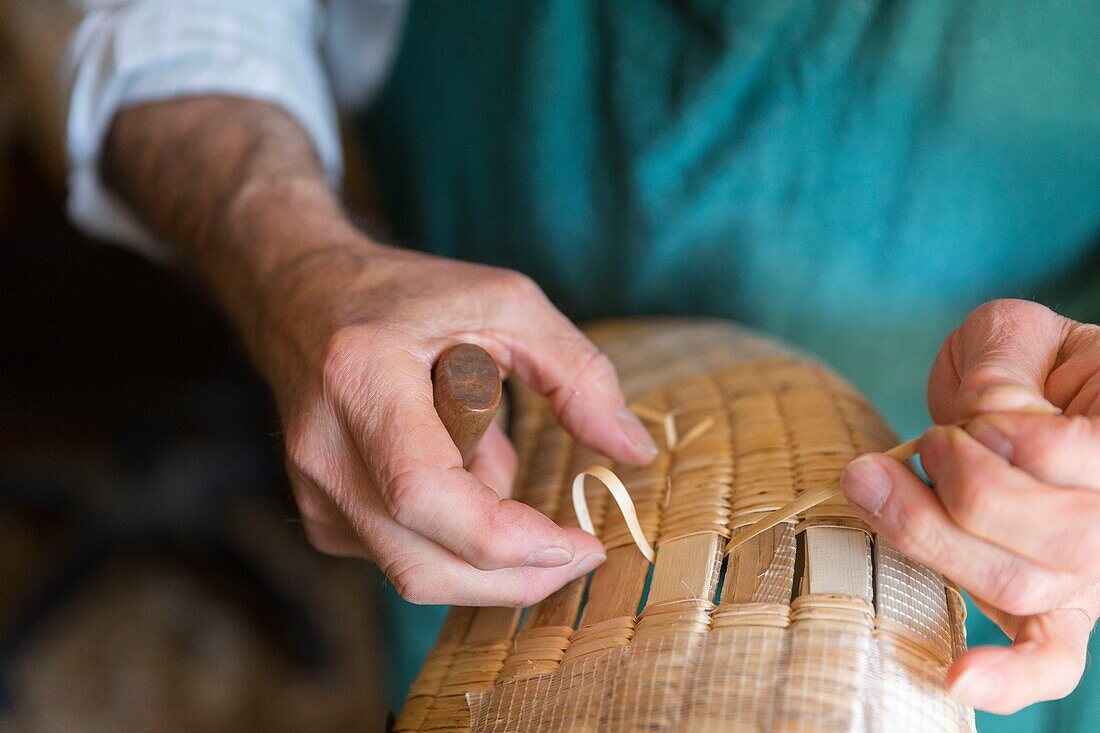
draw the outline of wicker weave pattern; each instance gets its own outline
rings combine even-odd
[[[645,536],[658,550],[652,567],[633,544],[622,517],[603,491],[587,493],[593,522],[608,551],[608,560],[587,579],[578,580],[531,608],[519,629],[519,612],[511,609],[455,609],[423,668],[394,729],[398,731],[735,730],[847,731],[874,730],[962,731],[972,729],[972,715],[948,699],[942,688],[946,664],[964,649],[961,599],[936,575],[872,536],[844,502],[834,500],[751,540],[722,560],[727,540],[739,530],[808,489],[835,482],[841,469],[856,453],[890,447],[898,440],[854,389],[823,368],[727,323],[671,320],[602,323],[588,332],[616,363],[626,392],[663,450],[651,466],[623,468],[573,443],[553,422],[542,399],[522,389],[516,394],[513,433],[522,464],[517,495],[562,524],[577,524],[568,493],[573,476],[595,463],[614,468],[632,495]]]

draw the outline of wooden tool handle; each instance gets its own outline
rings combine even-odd
[[[434,405],[445,427],[461,453],[464,466],[468,465],[478,442],[490,425],[500,404],[502,386],[497,365],[485,350],[475,344],[463,343],[448,348],[441,354],[432,371]]]

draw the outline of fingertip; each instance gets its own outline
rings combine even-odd
[[[946,681],[949,694],[961,703],[997,714],[1011,714],[1033,703],[1061,698],[1073,691],[1082,674],[1092,620],[1082,612],[1071,609],[1061,609],[1025,619],[1017,631],[1013,645],[1006,647],[989,646],[972,649],[957,659],[949,670]]]
[[[998,684],[996,678],[997,670],[981,663],[981,652],[998,651],[994,649],[980,648],[968,652],[954,662],[950,668],[946,680],[946,688],[949,695],[961,705],[987,710],[996,705],[996,701],[991,699],[991,693],[995,692]]]
[[[562,532],[571,540],[575,558],[590,554],[597,553],[603,553],[604,549],[603,545],[599,538],[577,527],[564,527]]]
[[[840,477],[840,485],[849,501],[869,515],[876,516],[888,499],[893,486],[893,481],[879,455],[870,453],[859,456],[846,466]]]
[[[606,555],[602,549],[601,550],[580,557],[571,575],[571,581],[582,577],[593,571],[606,561]]]

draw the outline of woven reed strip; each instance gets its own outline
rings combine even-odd
[[[779,659],[785,650],[789,608],[793,579],[795,552],[794,537],[789,531],[776,535],[771,533],[729,558],[722,603],[714,615],[714,628],[704,653],[696,689],[687,714],[684,730],[723,730],[726,721],[731,729],[755,730],[771,696]],[[760,366],[724,370],[717,376],[731,415],[733,452],[736,479],[731,490],[731,527],[750,523],[759,512],[781,504],[793,496],[791,452],[775,392],[765,380]]]
[[[845,442],[841,445],[814,446],[815,450],[806,452],[806,465],[813,465],[814,475],[807,488],[837,485],[840,473],[849,461],[865,449],[880,450],[887,448],[896,442],[896,438],[891,435],[884,440],[878,426],[869,425],[865,415],[854,409],[853,399],[862,401],[850,386],[824,369],[816,368],[813,372],[820,393],[826,398],[838,425],[842,426]],[[796,531],[802,531],[811,526],[836,526],[862,530],[870,534],[870,528],[856,516],[848,503],[841,495],[804,511],[802,521],[796,526]]]
[[[470,730],[471,722],[466,696],[467,692],[492,689],[497,672],[504,660],[510,641],[502,641],[491,643],[467,645],[458,651],[434,703],[430,709],[421,730],[454,733]]]
[[[514,616],[495,609],[475,609],[470,611],[472,618],[457,650],[450,656],[440,685],[430,706],[419,702],[415,706],[426,708],[417,730],[469,730],[469,710],[465,703],[465,693],[470,689],[489,689],[502,667],[514,633]],[[554,463],[554,447],[562,445],[563,430],[543,415],[537,420],[518,414],[515,421],[515,430],[524,432],[515,437],[519,445],[531,445],[532,455],[527,467],[519,470],[515,496],[543,512],[560,504],[560,472],[566,470],[566,466]],[[525,394],[520,388],[516,404],[528,410],[548,412],[548,403],[537,395]],[[546,473],[555,469],[559,471],[558,485],[550,486]],[[451,683],[458,677],[466,689],[458,691]],[[471,665],[470,655],[480,659],[481,665]],[[468,637],[471,633],[478,636],[474,644]],[[462,612],[456,608],[451,614]]]
[[[525,676],[544,674],[556,668],[563,658],[573,631],[573,624],[582,601],[587,578],[580,578],[568,584],[532,608],[523,629],[518,632],[495,676],[498,682],[505,682]],[[586,448],[576,445],[570,440],[567,444],[568,458],[558,479],[558,491],[574,475],[593,463],[606,460]],[[572,501],[559,501],[554,520],[564,526],[578,526]],[[605,514],[606,492],[599,492],[589,504],[594,526],[600,527]]]
[[[758,603],[721,605],[713,614],[713,626],[702,647],[694,680],[684,705],[678,730],[705,733],[733,731],[759,732],[774,695],[778,672],[786,654],[790,608],[788,604]]]
[[[564,475],[568,472],[573,443],[567,433],[551,420],[546,420],[538,428],[538,433],[535,443],[537,447],[532,451],[531,464],[526,472],[526,478],[522,488],[522,500],[547,516],[555,516],[562,502],[561,482]],[[540,409],[549,410],[544,403]]]
[[[947,596],[950,619],[953,658],[957,658],[966,652],[967,648],[966,622],[967,610],[965,602],[958,588],[952,581],[945,579],[945,587]]]
[[[632,644],[648,649],[643,656],[621,669],[615,684],[619,692],[610,711],[622,720],[619,730],[670,730],[669,723],[679,717],[678,709],[689,694],[696,675],[700,652],[708,636],[713,606],[709,601],[689,599],[646,607],[639,619]]]
[[[753,391],[742,391],[731,403],[737,428],[735,440],[735,449],[738,469],[738,484],[735,488],[732,509],[731,526],[735,528],[751,523],[757,515],[767,512],[795,497],[795,482],[791,480],[796,471],[792,438],[785,419],[778,394],[768,376],[768,371],[781,368],[789,369],[789,361],[770,360],[767,367],[755,364],[748,370],[753,382]]]
[[[877,614],[877,623],[886,628],[897,628],[921,640],[929,655],[948,663],[954,654],[949,602],[942,576],[905,556],[881,537],[877,537],[875,545],[876,575],[875,601]]]
[[[658,547],[682,538],[705,533],[716,533],[728,538],[729,501],[733,478],[733,458],[730,440],[730,419],[722,397],[721,387],[711,374],[704,374],[672,385],[669,389],[669,400],[672,413],[688,425],[694,426],[708,420],[711,424],[709,430],[684,446],[674,445],[669,473],[672,488],[661,521],[661,528],[657,543]]]
[[[830,595],[805,595],[793,601],[787,652],[777,681],[774,714],[770,730],[782,732],[825,731],[838,733],[851,730],[862,717],[861,702],[866,668],[873,643],[873,607],[863,598]]]
[[[563,664],[572,664],[596,651],[629,643],[634,635],[635,613],[644,588],[650,565],[638,562],[633,540],[622,513],[611,512],[600,533],[600,538],[608,552],[608,561],[594,572],[589,590],[590,601],[583,611],[578,628],[569,644]],[[634,503],[642,533],[652,545],[659,529],[671,461],[671,454],[666,449],[650,465],[641,467],[615,466]],[[668,393],[664,390],[643,395],[631,395],[650,412],[644,422],[659,445],[663,430],[663,416],[669,412]],[[615,603],[605,603],[607,594],[619,601]],[[594,604],[591,597],[599,597]]]
[[[663,694],[679,700],[679,688],[687,683],[687,671],[696,664],[696,650],[709,628],[713,592],[720,558],[718,537],[724,533],[732,471],[728,434],[729,424],[719,389],[711,376],[704,374],[684,379],[669,385],[667,414],[692,426],[709,419],[712,424],[708,432],[670,431],[665,420],[661,420],[666,437],[666,452],[671,453],[669,469],[671,492],[665,499],[657,545],[662,549],[657,556],[650,598],[633,631],[633,640],[627,638],[622,625],[612,625],[586,632],[586,643],[577,650],[581,654],[605,647],[610,643],[636,643],[657,642],[664,651],[648,653],[645,665],[631,665],[621,671],[621,690],[648,690],[656,670],[660,670]],[[713,548],[710,558],[689,552],[690,562],[711,564],[699,581],[685,583],[681,593],[668,594],[669,577],[679,577],[684,571],[684,550],[696,546],[705,547],[708,541]],[[653,700],[631,699],[616,700],[617,710],[632,711],[631,726],[651,728],[667,713],[654,708],[652,720],[646,714]],[[692,436],[688,442],[680,446],[670,434]],[[674,638],[681,638],[684,643],[668,644]]]
[[[637,467],[616,465],[614,470],[626,486],[634,503],[641,529],[651,545],[655,543],[658,533],[671,463],[671,454],[662,450],[650,465]],[[634,544],[623,515],[614,513],[608,517],[600,534],[600,538],[607,550]],[[667,394],[662,390],[655,393],[649,393],[634,401],[647,405],[664,415],[668,410]],[[660,426],[653,420],[642,421],[660,446]]]
[[[823,485],[833,485],[846,464],[856,453],[853,432],[833,398],[830,382],[822,378],[821,369],[802,365],[791,365],[785,369],[777,369],[768,374],[772,383],[780,392],[780,403],[785,425],[788,429],[795,462],[796,496]],[[858,526],[859,520],[845,501],[828,501],[804,513],[798,532],[809,526]]]
[[[435,645],[429,653],[412,684],[406,698],[406,702],[395,722],[394,733],[403,733],[420,730],[429,710],[449,671],[462,639],[473,620],[473,609],[459,607],[452,610],[444,621]]]

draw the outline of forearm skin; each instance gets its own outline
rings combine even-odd
[[[322,166],[307,135],[294,119],[280,109],[261,102],[229,97],[193,97],[126,108],[117,115],[106,141],[101,162],[104,180],[162,241],[168,242],[210,288],[241,332],[254,360],[270,380],[277,356],[266,342],[292,340],[294,349],[320,348],[299,330],[306,314],[296,314],[293,301],[309,302],[300,292],[310,281],[323,282],[324,277],[301,277],[312,270],[368,256],[378,248],[350,224],[336,195],[325,182]]]

